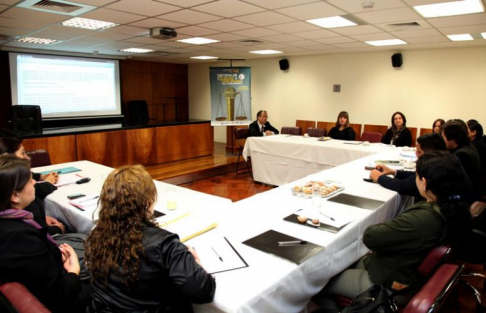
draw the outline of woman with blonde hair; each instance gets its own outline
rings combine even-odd
[[[178,236],[158,227],[153,217],[154,207],[157,197],[156,189],[152,179],[141,165],[122,167],[111,172],[105,181],[100,196],[100,205],[99,218],[96,226],[88,236],[86,247],[86,261],[92,277],[93,294],[92,311],[99,312],[185,312],[192,311],[191,303],[207,303],[213,300],[216,286],[214,278],[202,268],[196,253],[180,242]]]
[[[355,136],[356,136],[355,132],[349,125],[349,114],[345,111],[341,111],[338,115],[335,127],[331,128],[331,129],[328,136],[334,139],[345,140],[355,140]]]

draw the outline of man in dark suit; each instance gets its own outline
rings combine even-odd
[[[249,125],[249,137],[254,136],[267,136],[272,135],[279,134],[279,131],[275,128],[267,121],[268,117],[267,111],[263,110],[260,110],[257,114],[257,120],[253,122]]]

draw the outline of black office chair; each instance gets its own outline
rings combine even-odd
[[[29,134],[38,133],[42,132],[42,117],[41,110],[40,106],[36,105],[13,105],[12,108],[12,121],[13,131],[18,132],[22,134]]]
[[[133,100],[128,102],[129,111],[130,117],[130,122],[134,124],[140,124],[147,123],[149,119],[148,109],[147,102],[144,100]]]

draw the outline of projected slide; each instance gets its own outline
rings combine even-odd
[[[12,94],[13,104],[32,105],[40,105],[43,117],[48,118],[82,116],[119,115],[121,111],[119,92],[119,84],[118,61],[114,60],[94,59],[23,54],[11,54],[10,60],[12,83]]]

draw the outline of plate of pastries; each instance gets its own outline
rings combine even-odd
[[[293,195],[305,198],[311,198],[314,189],[318,189],[321,197],[324,198],[329,197],[345,189],[344,188],[341,183],[334,181],[325,180],[327,181],[309,181],[302,185],[297,185],[291,188],[292,193]]]

